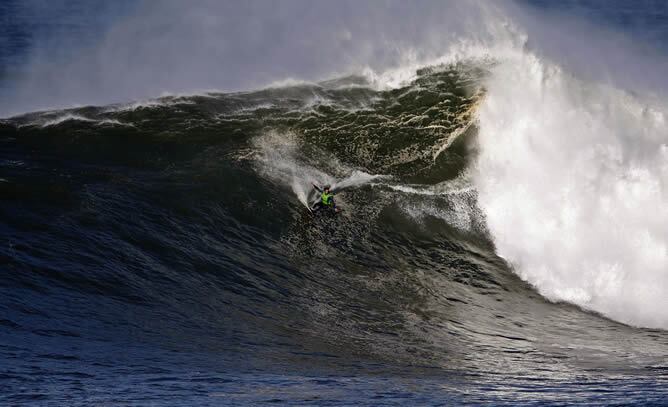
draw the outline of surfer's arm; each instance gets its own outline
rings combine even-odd
[[[319,192],[323,192],[321,191],[323,190],[314,183],[312,183],[312,185],[314,188],[315,189]]]

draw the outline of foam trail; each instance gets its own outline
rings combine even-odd
[[[488,93],[479,110],[480,149],[475,180],[479,194],[479,203],[484,212],[499,253],[513,264],[517,272],[550,299],[568,301],[632,325],[668,328],[668,169],[667,107],[642,96],[634,96],[612,86],[578,80],[561,67],[519,48],[504,55],[504,60],[495,67],[487,85]]]
[[[362,171],[356,170],[351,173],[351,175],[341,180],[332,184],[332,189],[334,192],[349,188],[356,187],[373,182],[373,181],[388,178],[384,175],[375,175],[369,174]]]
[[[271,132],[255,139],[254,144],[257,150],[256,159],[260,166],[260,171],[266,176],[289,187],[301,203],[306,207],[310,209],[312,203],[309,198],[313,191],[312,183],[319,185],[331,184],[333,192],[349,188],[357,187],[385,177],[381,175],[373,175],[357,170],[352,171],[349,176],[339,181],[334,177],[319,169],[305,162],[306,158],[300,155],[299,146],[294,135]],[[337,167],[346,172],[351,171],[330,158],[329,162],[336,162]]]
[[[260,165],[260,171],[266,176],[291,188],[296,197],[305,207],[310,208],[308,197],[311,189],[311,181],[318,179],[330,183],[335,180],[325,173],[299,160],[297,140],[290,134],[280,134],[276,132],[271,132],[255,139],[253,143],[257,151],[255,158]]]
[[[445,181],[432,185],[423,185],[417,184],[413,185],[407,184],[382,184],[393,190],[409,194],[431,196],[443,196],[465,194],[471,194],[475,192],[469,172],[467,172],[454,179]]]

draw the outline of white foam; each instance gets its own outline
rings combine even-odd
[[[93,122],[94,120],[78,115],[69,113],[66,113],[55,118],[44,122],[39,124],[42,127],[48,127],[57,125],[67,121],[76,121],[89,122]]]
[[[409,194],[432,196],[445,196],[475,193],[475,189],[471,184],[470,175],[467,173],[464,174],[454,179],[431,185],[413,184],[399,184],[383,183],[382,185],[386,186],[393,190]]]
[[[134,127],[134,124],[127,123],[114,119],[94,119],[71,113],[66,113],[47,120],[41,117],[36,120],[22,126],[39,126],[44,128],[46,127],[55,126],[68,121],[75,121],[92,123],[96,125],[102,125],[123,126]]]
[[[175,96],[171,94],[171,97],[165,97],[161,99],[153,99],[136,101],[129,103],[113,105],[108,106],[105,110],[105,112],[120,112],[135,111],[141,109],[149,109],[166,106],[183,105],[189,105],[197,103],[186,98],[195,95],[201,97],[215,97],[204,94],[184,94]]]
[[[363,185],[372,183],[373,181],[390,178],[385,175],[379,175],[369,174],[365,172],[357,170],[354,170],[349,176],[343,179],[332,184],[332,191],[339,191],[350,188],[358,187]]]
[[[382,182],[378,184],[401,193],[405,197],[398,200],[400,209],[418,223],[423,223],[428,216],[441,219],[450,225],[467,232],[473,231],[474,226],[484,223],[479,209],[474,206],[476,190],[471,184],[470,174],[467,172],[454,179],[431,185],[413,184],[395,184]],[[424,197],[420,199],[410,198],[411,196]]]
[[[99,120],[94,124],[99,125],[107,125],[118,126],[135,127],[134,125],[130,123],[122,122],[116,119],[101,119],[103,120]]]
[[[668,328],[668,146],[667,106],[653,102],[651,97],[635,96],[607,84],[580,81],[559,66],[521,48],[506,51],[487,84],[487,95],[479,108],[480,150],[475,179],[479,194],[479,204],[484,211],[499,254],[511,262],[520,276],[530,282],[544,295],[553,300],[569,301],[626,323],[638,326]]]

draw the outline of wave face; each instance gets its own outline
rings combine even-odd
[[[328,377],[342,404],[352,403],[348,390],[376,391],[387,386],[384,377],[394,377],[398,387],[415,386],[434,400],[479,403],[475,392],[492,389],[497,402],[517,400],[524,393],[547,400],[596,402],[604,391],[607,400],[651,403],[665,398],[666,334],[661,329],[668,327],[666,261],[667,221],[663,181],[666,177],[665,107],[608,86],[582,82],[529,51],[519,41],[491,53],[476,48],[409,73],[400,86],[379,86],[379,77],[352,76],[319,83],[301,83],[244,93],[167,97],[143,103],[33,113],[1,121],[0,221],[6,243],[0,249],[5,271],[1,287],[3,354],[9,359],[15,383],[59,371],[66,383],[98,377],[110,369],[135,381],[121,396],[114,384],[104,382],[119,403],[160,398],[149,390],[149,383],[202,384],[206,398],[243,388],[258,398],[236,398],[235,403],[258,402],[268,390],[275,399],[295,403],[320,394],[316,383],[290,390],[262,372],[290,371],[310,377]],[[333,184],[341,214],[312,214],[306,208],[314,198],[311,182]],[[35,373],[16,356],[47,368]],[[369,375],[363,384],[349,382],[346,376]],[[406,372],[422,378],[418,384],[405,379]]]

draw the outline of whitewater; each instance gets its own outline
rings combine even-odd
[[[526,52],[516,52],[496,67],[487,85],[488,93],[479,110],[480,146],[476,182],[482,207],[499,252],[511,262],[517,272],[551,300],[572,302],[631,325],[668,328],[668,279],[666,190],[667,150],[666,106],[649,95],[636,95],[607,83],[583,82],[558,65]]]

